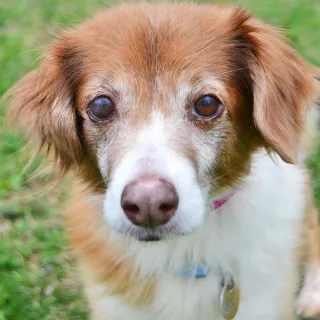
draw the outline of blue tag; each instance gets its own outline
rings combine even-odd
[[[187,266],[189,267],[185,267],[180,273],[180,276],[184,277],[197,278],[204,278],[208,276],[210,269],[209,271],[209,267],[201,266],[191,267],[193,266]]]

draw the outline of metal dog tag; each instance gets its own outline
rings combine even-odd
[[[220,306],[221,312],[225,320],[233,320],[236,315],[238,310],[240,299],[240,292],[239,288],[232,277],[224,277],[222,283],[222,289],[220,295]]]

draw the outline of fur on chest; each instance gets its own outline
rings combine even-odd
[[[258,158],[255,163],[256,167],[252,174],[230,200],[218,210],[208,213],[205,223],[198,231],[186,236],[160,242],[142,243],[113,234],[109,239],[110,243],[121,244],[126,248],[121,259],[130,259],[132,270],[137,270],[144,291],[149,289],[144,279],[152,279],[153,283],[150,302],[143,306],[127,303],[120,296],[109,294],[107,282],[102,284],[90,283],[87,287],[88,296],[99,294],[93,301],[95,312],[107,315],[101,319],[144,319],[222,319],[219,307],[219,296],[221,292],[221,278],[223,274],[232,275],[241,291],[240,307],[236,319],[246,319],[254,317],[261,319],[277,319],[288,310],[287,301],[294,297],[296,270],[298,259],[297,253],[304,211],[305,195],[302,171],[296,167],[285,165],[277,166],[268,158]],[[179,275],[185,266],[200,265],[208,266],[210,270],[207,277],[199,279],[185,278]],[[120,286],[123,279],[119,279]],[[130,294],[135,295],[134,290]]]

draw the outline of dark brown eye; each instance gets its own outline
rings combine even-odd
[[[194,103],[193,110],[192,110],[194,115],[201,118],[210,119],[216,118],[223,111],[224,107],[222,103],[219,99],[214,96],[210,95],[204,95]]]
[[[108,120],[108,119],[112,114],[114,111],[114,105],[113,103],[108,97],[104,96],[99,96],[90,102],[88,106],[88,114],[91,120],[96,122]]]

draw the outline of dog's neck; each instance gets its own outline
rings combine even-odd
[[[110,241],[116,245],[121,243],[125,249],[125,255],[133,258],[134,263],[143,275],[160,274],[170,274],[179,278],[205,278],[212,274],[221,274],[221,271],[225,272],[225,268],[219,264],[213,263],[208,256],[197,255],[194,251],[194,247],[198,240],[203,237],[202,233],[212,236],[211,232],[207,229],[208,224],[206,222],[203,227],[195,232],[182,237],[172,238],[157,242],[141,242],[129,237],[125,237],[117,232],[111,232]],[[229,202],[233,201],[236,192],[228,190],[228,191],[210,199],[208,203],[208,216],[211,225],[217,219],[213,218],[215,214],[219,216],[225,212],[227,213]],[[175,259],[171,260],[174,255]],[[157,264],[153,263],[157,260]]]
[[[181,271],[179,275],[184,278],[203,278],[207,277],[210,272],[211,268],[209,266],[203,265],[189,265],[184,267]],[[211,207],[214,211],[220,208],[230,200],[231,198],[235,193],[236,192],[231,192],[217,199],[212,201]]]

